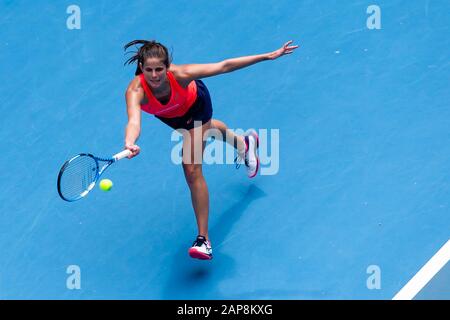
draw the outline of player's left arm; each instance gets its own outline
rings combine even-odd
[[[268,60],[274,60],[284,55],[293,53],[299,46],[297,45],[291,46],[292,41],[287,41],[281,48],[271,52],[262,54],[227,59],[220,62],[207,64],[189,64],[176,66],[177,77],[179,80],[189,82],[193,80],[209,77],[230,72],[247,67],[260,62]]]

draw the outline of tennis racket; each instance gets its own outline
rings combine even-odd
[[[63,166],[62,166],[58,175],[57,185],[58,193],[63,200],[71,202],[78,200],[86,196],[91,191],[102,174],[109,166],[119,160],[123,159],[131,154],[131,150],[125,150],[114,155],[110,158],[100,158],[90,154],[79,154],[66,161]]]

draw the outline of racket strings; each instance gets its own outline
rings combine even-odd
[[[82,196],[86,193],[93,187],[93,183],[95,182],[98,171],[98,163],[93,157],[86,155],[82,155],[70,161],[63,171],[61,176],[59,185],[61,194],[68,200],[74,200]]]

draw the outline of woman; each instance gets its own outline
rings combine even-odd
[[[130,83],[126,91],[126,98],[128,121],[125,132],[125,148],[132,152],[129,159],[139,154],[140,149],[136,142],[140,134],[141,124],[141,110],[154,115],[163,122],[172,128],[183,132],[183,154],[182,159],[184,174],[191,193],[192,203],[198,225],[198,235],[189,251],[190,257],[207,260],[212,259],[212,249],[208,233],[209,197],[207,186],[203,176],[201,160],[205,144],[203,134],[209,130],[214,129],[219,130],[224,140],[237,149],[238,159],[243,159],[247,169],[247,173],[250,178],[256,176],[259,166],[259,160],[257,155],[258,137],[255,131],[249,131],[243,136],[235,135],[222,121],[212,118],[212,106],[208,89],[200,79],[234,71],[266,60],[274,60],[284,55],[292,53],[298,46],[291,46],[292,41],[287,42],[279,49],[269,53],[228,59],[217,63],[176,65],[172,63],[166,47],[156,41],[136,40],[125,45],[125,50],[134,45],[141,45],[137,53],[125,62],[129,64],[137,63],[136,76]]]

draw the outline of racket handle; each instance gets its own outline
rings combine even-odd
[[[112,158],[116,161],[120,160],[130,155],[131,153],[131,151],[129,150],[123,150],[123,151],[114,155],[113,156]]]

